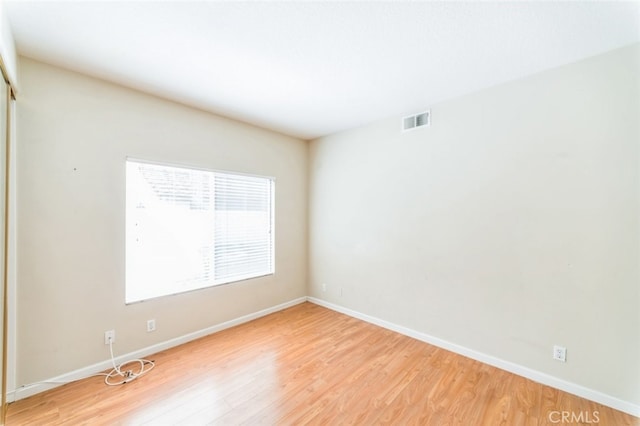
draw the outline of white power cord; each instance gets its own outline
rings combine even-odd
[[[116,366],[113,350],[113,342],[109,338],[109,343],[111,359],[114,368],[108,373],[102,373],[97,375],[105,375],[105,384],[112,386],[122,385],[138,378],[152,370],[155,365],[153,361],[142,359],[133,359],[122,363]],[[131,369],[125,369],[124,367],[131,364],[139,364],[139,369],[136,373]],[[116,377],[120,377],[120,381],[111,381]]]
[[[121,363],[120,365],[116,365],[112,345],[113,343],[110,338],[109,342],[111,361],[114,368],[108,373],[99,373],[84,377],[105,376],[105,384],[112,386],[122,385],[138,378],[152,370],[155,366],[155,362],[144,359],[135,359]],[[67,384],[80,379],[66,381],[48,380],[21,385],[19,389],[23,389],[32,386],[40,384]],[[139,371],[135,373],[132,369],[124,370],[123,366],[139,363]],[[114,382],[110,380],[117,376],[122,377],[122,380]]]

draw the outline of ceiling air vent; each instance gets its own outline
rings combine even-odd
[[[428,127],[430,124],[430,111],[426,111],[418,114],[405,117],[402,120],[402,130],[407,131],[422,127]]]

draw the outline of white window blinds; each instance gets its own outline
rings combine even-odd
[[[269,178],[240,175],[161,165],[127,160],[127,188],[126,211],[127,232],[126,263],[126,299],[127,303],[265,275],[273,273],[273,203],[274,181]]]

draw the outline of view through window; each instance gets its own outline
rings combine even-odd
[[[270,178],[227,173],[127,160],[126,169],[126,303],[267,275],[274,273],[273,216],[274,180]]]

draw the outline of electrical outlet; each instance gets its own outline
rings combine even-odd
[[[104,343],[105,345],[109,345],[111,343],[115,343],[115,330],[108,330],[110,331],[105,331],[104,336]]]
[[[151,319],[147,321],[147,332],[152,332],[156,330],[156,324],[155,319]]]
[[[327,288],[326,283],[322,283],[321,285],[323,293],[324,292],[326,292]]]
[[[557,360],[562,362],[566,362],[566,348],[558,345],[554,345],[553,350],[553,358]]]

